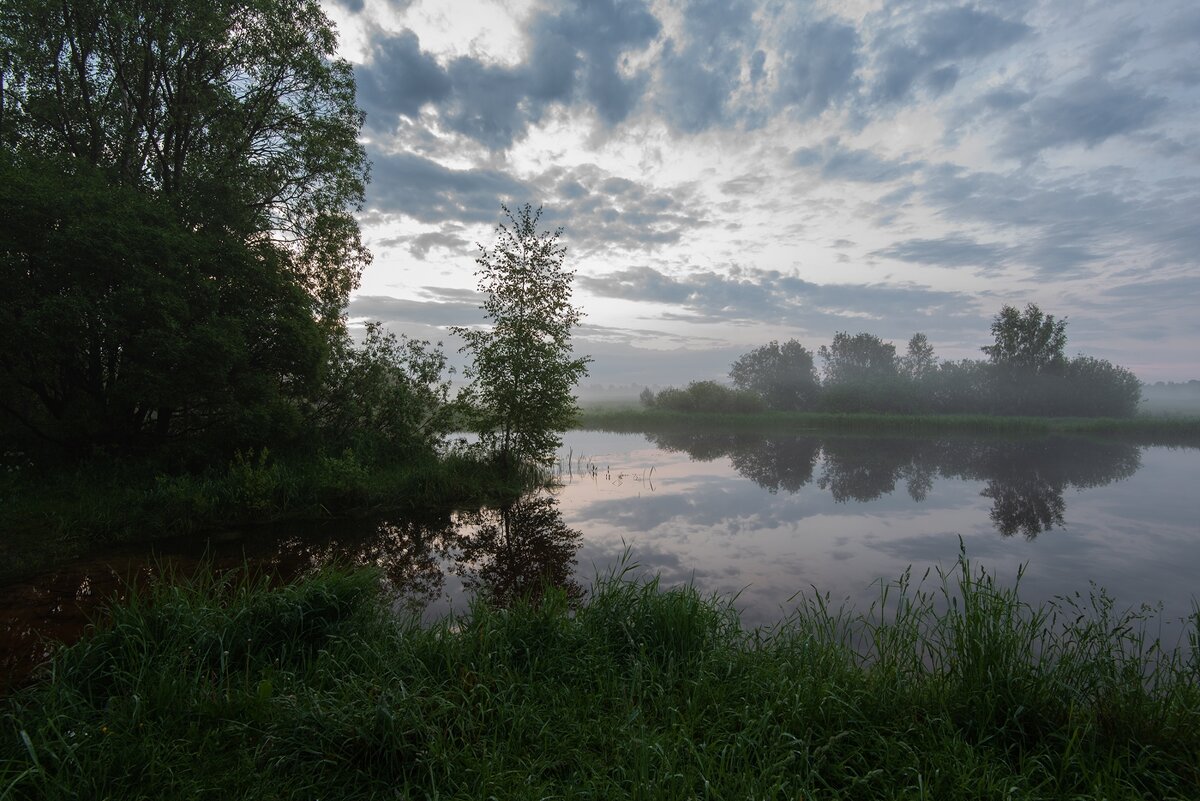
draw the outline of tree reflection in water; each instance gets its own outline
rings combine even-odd
[[[520,599],[539,600],[546,587],[552,586],[565,591],[570,600],[579,600],[584,592],[573,576],[576,558],[582,539],[581,532],[566,526],[553,496],[531,496],[501,508],[484,510],[464,516],[459,533],[459,552],[454,568],[468,587],[494,604],[505,607]]]
[[[445,514],[438,517],[384,522],[350,536],[311,542],[300,536],[279,540],[272,564],[281,574],[292,575],[323,565],[333,563],[376,567],[399,607],[419,612],[444,594],[446,573],[452,572],[462,578],[466,587],[497,605],[506,606],[523,597],[539,599],[545,586],[551,585],[565,590],[570,598],[578,599],[584,592],[572,576],[583,534],[565,524],[554,497],[534,494],[498,508]]]
[[[1140,466],[1140,448],[1129,444],[1057,437],[1005,440],[828,437],[732,434],[673,433],[648,434],[649,440],[663,449],[688,453],[692,458],[709,461],[726,456],[738,472],[772,493],[783,489],[793,494],[813,481],[819,456],[823,464],[814,484],[839,503],[870,501],[893,492],[902,479],[912,500],[924,501],[938,477],[984,481],[982,496],[992,500],[990,518],[1002,536],[1021,534],[1029,539],[1065,523],[1064,489],[1101,486],[1133,475]]]

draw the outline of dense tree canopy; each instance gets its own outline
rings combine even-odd
[[[819,394],[820,386],[813,360],[813,354],[797,341],[793,339],[780,345],[776,340],[742,355],[731,367],[730,376],[736,388],[757,392],[770,409],[795,410],[812,408]]]
[[[1065,365],[1066,320],[1056,320],[1053,315],[1045,315],[1037,305],[1030,303],[1022,312],[1011,306],[1005,305],[992,321],[991,330],[995,340],[993,344],[982,348],[993,364],[1026,372],[1042,373],[1059,371]]]
[[[134,449],[205,433],[231,445],[254,444],[295,429],[331,341],[339,338],[342,309],[368,258],[352,213],[361,202],[367,174],[351,68],[333,57],[336,42],[332,26],[314,0],[77,0],[11,0],[0,14],[0,186],[5,214],[0,221],[0,433],[73,451]]]
[[[368,256],[350,212],[363,200],[367,161],[357,138],[363,115],[356,105],[350,64],[332,58],[337,42],[332,26],[315,0],[71,0],[7,0],[0,18],[0,147],[24,155],[63,157],[102,169],[114,184],[138,187],[168,197],[186,225],[232,233],[248,240],[269,239],[326,313],[338,315]]]
[[[99,171],[76,161],[73,172],[0,165],[0,292],[0,411],[16,439],[82,453],[90,447],[128,451],[155,439],[208,433],[239,441],[239,430],[261,441],[295,426],[297,411],[288,401],[310,390],[318,374],[324,338],[312,315],[310,299],[289,275],[275,249],[226,237],[205,236],[182,224],[162,199],[131,188],[111,185]]]
[[[884,342],[877,336],[863,332],[852,336],[845,332],[838,332],[829,346],[822,346],[819,351],[823,363],[825,384],[848,384],[891,379],[897,375],[897,360],[894,344]]]

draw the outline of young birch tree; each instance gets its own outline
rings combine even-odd
[[[465,372],[471,382],[460,397],[472,412],[484,446],[491,449],[507,469],[523,461],[547,463],[578,411],[573,387],[587,372],[588,357],[574,357],[569,335],[583,314],[571,303],[573,272],[564,268],[566,249],[560,241],[562,228],[549,232],[538,231],[542,211],[525,204],[513,212],[501,205],[510,225],[498,225],[496,245],[490,250],[480,245],[477,274],[479,290],[487,296],[481,307],[491,326],[483,329],[451,328],[467,342],[462,349],[473,357]]]

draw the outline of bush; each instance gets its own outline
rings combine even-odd
[[[766,408],[762,398],[752,391],[731,389],[714,381],[691,382],[685,390],[669,387],[659,393],[656,400],[656,407],[672,411],[730,413],[746,413],[762,411]]]

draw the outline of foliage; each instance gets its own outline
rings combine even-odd
[[[176,0],[152,4],[137,0],[78,0],[67,4],[41,0],[10,0],[0,18],[0,67],[3,71],[3,107],[0,111],[0,144],[6,150],[32,156],[54,156],[102,170],[114,185],[139,188],[168,198],[187,227],[205,232],[223,231],[257,242],[270,241],[298,283],[317,299],[326,318],[336,319],[368,257],[350,211],[362,202],[367,170],[364,149],[357,139],[363,113],[355,106],[353,72],[348,62],[333,58],[337,43],[333,27],[316,0]]]
[[[767,408],[779,410],[802,410],[814,408],[821,387],[814,364],[813,354],[793,338],[781,345],[775,340],[741,356],[731,367],[730,376],[737,389],[755,392],[761,396]]]
[[[356,347],[348,333],[342,333],[335,341],[320,394],[310,413],[310,421],[326,443],[332,446],[351,445],[361,450],[365,446],[384,451],[380,456],[391,459],[429,455],[451,430],[454,423],[453,405],[449,398],[450,382],[446,375],[446,358],[440,347],[421,340],[413,340],[384,331],[379,323],[367,323],[363,344]]]
[[[880,583],[878,599],[867,609],[838,608],[817,592],[797,597],[793,614],[773,629],[743,630],[731,600],[638,577],[636,564],[602,578],[578,608],[557,590],[507,610],[477,602],[467,615],[430,626],[393,621],[374,575],[326,571],[294,586],[271,589],[262,582],[205,576],[135,594],[85,640],[59,653],[43,682],[5,703],[0,744],[0,792],[15,798],[75,799],[80,797],[371,798],[385,796],[463,798],[793,798],[840,797],[860,799],[1195,798],[1200,792],[1200,691],[1196,683],[1200,619],[1193,613],[1177,646],[1156,640],[1153,611],[1119,612],[1103,590],[1064,595],[1045,607],[1030,606],[1018,589],[961,558],[927,585],[906,575]]]
[[[0,328],[0,412],[12,436],[29,451],[50,447],[78,455],[95,448],[124,451],[141,450],[183,438],[256,445],[295,432],[298,420],[293,402],[313,388],[324,352],[323,337],[313,317],[309,298],[290,276],[277,249],[232,237],[202,234],[180,222],[165,198],[109,182],[102,171],[80,162],[24,161],[0,164]]]
[[[1055,320],[1054,315],[1045,315],[1036,304],[1029,303],[1023,312],[1005,304],[993,320],[991,330],[995,340],[993,344],[982,348],[992,364],[1022,373],[1043,373],[1060,371],[1065,364],[1066,320]]]
[[[845,332],[837,332],[829,346],[823,346],[818,350],[823,362],[824,386],[840,384],[859,384],[891,380],[897,375],[897,362],[894,345],[884,342],[877,336],[867,333],[860,333],[852,337]]]
[[[542,211],[525,204],[514,213],[501,206],[511,226],[498,225],[496,245],[490,250],[480,246],[477,275],[480,290],[486,296],[482,306],[491,328],[485,329],[451,328],[467,342],[463,348],[473,358],[465,373],[471,382],[460,398],[474,413],[482,444],[494,452],[503,464],[510,467],[522,461],[547,462],[561,442],[560,432],[569,427],[579,411],[572,390],[587,371],[588,357],[572,358],[571,331],[583,315],[571,302],[571,285],[575,272],[564,269],[566,249],[560,242],[562,231],[544,232],[537,230]]]
[[[657,400],[654,392],[649,387],[645,387],[639,395],[639,401],[642,406],[646,408],[653,408],[656,406]]]
[[[5,218],[0,224],[0,390],[6,433],[79,455],[94,449],[143,452],[178,442],[224,459],[233,449],[286,440],[298,431],[300,402],[312,392],[327,338],[338,334],[345,302],[368,258],[352,213],[362,200],[367,172],[351,66],[335,58],[334,28],[315,0],[177,0],[153,5],[137,0],[13,0],[0,15],[0,161]]]
[[[661,390],[657,395],[655,408],[671,411],[706,412],[734,412],[741,413],[762,411],[765,407],[760,396],[749,390],[729,388],[714,381],[691,382],[685,389],[670,387]]]
[[[908,342],[905,355],[899,359],[898,365],[902,374],[914,381],[920,381],[925,379],[937,370],[938,362],[934,355],[934,349],[925,334],[917,332],[913,335]]]
[[[938,362],[926,334],[916,332],[909,341],[904,356],[897,358],[894,346],[871,334],[838,332],[830,345],[819,348],[825,380],[818,386],[813,376],[810,384],[811,356],[794,340],[781,348],[776,341],[761,347],[735,361],[731,375],[738,387],[758,395],[771,410],[809,409],[846,413],[918,413],[1128,417],[1138,412],[1142,387],[1129,370],[1089,357],[1065,358],[1065,321],[1057,321],[1030,303],[1023,314],[1006,305],[991,324],[996,344],[982,348],[992,358],[988,361],[968,360]],[[665,404],[660,394],[658,406],[669,409],[715,411],[681,395],[669,395]],[[789,350],[797,361],[790,372],[782,365]],[[803,389],[787,385],[781,375],[791,376]]]

